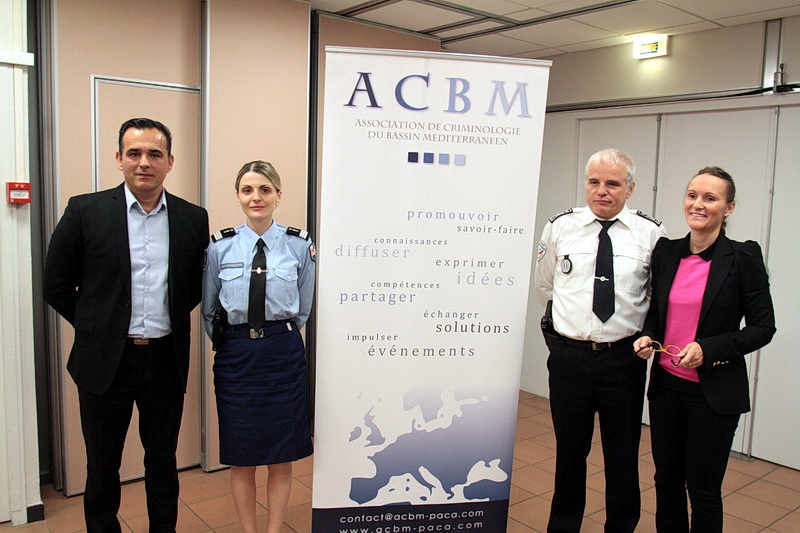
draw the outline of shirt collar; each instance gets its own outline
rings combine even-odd
[[[707,248],[698,254],[692,254],[690,247],[690,238],[691,232],[682,240],[680,247],[680,256],[682,259],[691,255],[696,255],[706,262],[711,261],[715,249],[719,241],[721,233],[714,242]]]
[[[127,209],[129,213],[134,205],[135,205],[140,212],[144,213],[144,211],[136,198],[125,182],[124,187]],[[159,202],[154,210],[149,214],[154,214],[159,212],[163,209],[166,209],[166,195],[164,190],[162,190]]]
[[[281,232],[276,221],[273,218],[273,222],[269,229],[261,236],[256,233],[245,223],[240,231],[245,239],[248,248],[255,250],[255,246],[258,239],[261,238],[265,243],[268,250],[273,249],[276,241]]]
[[[631,218],[632,216],[628,208],[626,203],[620,212],[616,216],[612,218],[617,220],[623,224],[627,228],[631,228]],[[592,212],[588,204],[581,214],[581,221],[584,226],[587,226],[600,218]]]

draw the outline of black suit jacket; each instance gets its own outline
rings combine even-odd
[[[744,356],[766,345],[775,333],[775,319],[767,274],[759,245],[755,241],[738,242],[721,235],[714,250],[697,329],[696,340],[703,349],[703,363],[697,370],[703,394],[711,409],[718,414],[739,414],[750,410],[748,375]],[[670,240],[663,238],[657,242],[652,255],[652,301],[642,333],[662,342],[665,330],[669,295],[681,258],[681,250],[687,249],[689,235],[682,239]],[[668,374],[654,359],[648,396],[652,400],[659,390],[657,386]],[[741,318],[745,318],[745,327],[741,327]]]
[[[71,198],[51,238],[45,264],[44,299],[75,328],[75,338],[66,368],[80,388],[95,394],[104,394],[111,384],[124,351],[131,315],[131,269],[124,184],[116,188]],[[177,365],[185,387],[189,364],[190,340],[190,312],[201,301],[203,257],[208,241],[208,217],[205,210],[165,191],[169,223],[169,256],[168,279],[169,310]]]

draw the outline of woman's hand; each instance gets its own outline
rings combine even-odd
[[[702,365],[704,359],[702,347],[696,342],[691,342],[677,355],[680,357],[680,362],[676,366],[688,368],[696,368]]]
[[[643,359],[648,359],[652,356],[653,352],[651,345],[652,339],[648,336],[643,336],[634,341],[633,345],[633,349],[636,355]]]

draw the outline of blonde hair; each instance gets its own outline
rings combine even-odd
[[[281,183],[279,174],[271,163],[260,160],[257,160],[246,163],[240,170],[237,175],[235,182],[235,189],[238,193],[238,188],[243,175],[249,172],[254,172],[263,176],[273,183],[277,191],[281,191]]]

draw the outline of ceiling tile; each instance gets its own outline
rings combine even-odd
[[[654,0],[648,0],[644,2],[628,4],[622,6],[599,11],[593,13],[572,17],[577,21],[618,34],[642,33],[666,27],[692,23],[701,21],[702,19],[666,5]]]
[[[543,23],[521,28],[517,28],[501,32],[502,35],[538,44],[544,47],[558,47],[564,44],[591,41],[615,36],[617,35],[570,20],[559,20]]]
[[[704,21],[695,23],[677,26],[668,27],[659,29],[658,32],[670,35],[676,35],[702,31],[716,29],[720,28],[720,25],[712,22]],[[627,35],[629,41],[638,34],[635,33]],[[640,32],[641,34],[650,33],[652,32]]]
[[[471,24],[453,29],[433,32],[433,35],[442,38],[446,38],[469,34],[471,33],[503,26],[502,23],[490,20],[487,20]]]
[[[528,52],[520,54],[513,55],[512,57],[517,57],[529,59],[539,59],[551,57],[557,55],[565,53],[558,49],[546,48],[533,52]]]
[[[457,0],[456,2],[452,2],[452,4],[483,12],[502,16],[511,13],[519,11],[528,7],[518,0]]]
[[[442,47],[444,51],[476,54],[493,55],[510,55],[533,51],[544,48],[540,46],[499,35],[487,35],[463,40],[455,41],[448,43],[443,43]]]
[[[762,12],[717,19],[714,21],[726,26],[731,26],[766,20],[788,17],[798,15],[800,15],[800,6],[795,7],[790,7]]]
[[[798,6],[798,0],[683,0],[661,0],[662,3],[671,5],[705,18],[713,20],[758,12],[773,10],[781,8]],[[756,20],[767,20],[763,17]]]
[[[581,43],[563,45],[558,48],[566,52],[575,52],[623,44],[630,44],[631,38],[620,36],[618,37],[614,37]]]
[[[565,0],[557,1],[551,0],[547,1],[527,0],[516,0],[524,4],[534,3],[538,4],[530,7],[537,7],[549,13],[560,13],[588,7],[602,3],[600,0]]]
[[[407,0],[382,6],[356,14],[355,18],[420,32],[429,29],[469,20],[473,17],[465,13],[441,8],[428,4],[423,4],[411,0]]]
[[[312,9],[325,11],[331,13],[335,13],[348,10],[365,2],[362,0],[311,0],[310,3]]]
[[[443,49],[447,51],[501,56],[540,57],[604,47],[628,41],[633,35],[656,32],[674,35],[800,15],[800,0],[638,0],[609,8],[610,0],[305,0],[314,9],[340,14],[405,30],[428,33],[437,28],[435,36],[444,41]],[[564,13],[594,7],[599,9],[568,17]],[[526,25],[524,23],[555,16],[557,20]],[[461,38],[477,32],[491,32],[476,37]],[[522,27],[508,27],[516,22]]]
[[[533,19],[548,15],[549,13],[545,11],[538,9],[524,9],[524,10],[511,13],[507,14],[506,17],[517,21],[524,21]]]

